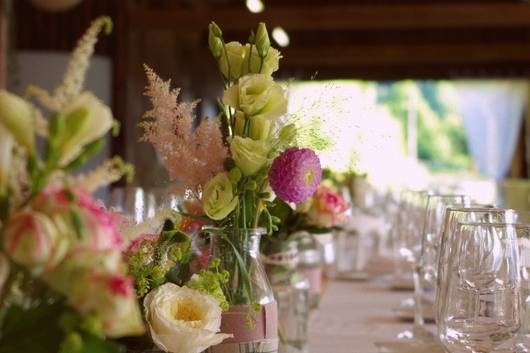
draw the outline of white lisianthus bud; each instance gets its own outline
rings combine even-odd
[[[251,73],[259,73],[267,75],[271,75],[279,69],[279,59],[281,59],[281,53],[276,49],[271,47],[268,51],[268,54],[263,58],[261,58],[255,46],[251,47],[250,43],[245,46],[245,60],[243,65],[242,76]],[[249,61],[248,57],[249,54],[251,56]]]
[[[60,154],[60,165],[64,166],[76,158],[82,151],[83,147],[100,138],[106,134],[113,127],[113,118],[111,109],[90,92],[84,92],[74,99],[61,113],[64,119],[64,127],[57,137],[55,135],[55,142]]]
[[[271,120],[265,118],[265,117],[259,115],[251,118],[250,125],[250,131],[249,135],[252,139],[256,140],[260,140],[262,141],[267,140],[270,134],[271,127],[272,123]]]
[[[260,57],[265,58],[267,55],[270,48],[270,41],[265,23],[261,22],[262,23],[259,23],[255,38],[255,44],[257,49],[260,56]]]
[[[32,107],[28,102],[21,98],[4,90],[0,90],[0,124],[21,144],[31,153],[33,152],[35,146],[34,125],[34,112]]]
[[[224,48],[225,50],[223,54],[219,58],[219,68],[223,76],[227,79],[233,81],[237,81],[242,75],[242,70],[245,63],[246,54],[245,48],[241,43],[237,42],[230,42],[225,44]]]

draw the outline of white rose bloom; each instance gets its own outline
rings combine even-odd
[[[167,352],[176,353],[199,353],[211,346],[216,345],[232,335],[218,333],[220,329],[222,312],[218,301],[213,297],[186,287],[180,287],[172,283],[166,283],[150,292],[144,299],[144,305],[145,315],[153,341],[158,348]]]

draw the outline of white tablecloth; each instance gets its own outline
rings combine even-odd
[[[311,318],[309,328],[309,353],[369,353],[378,352],[373,342],[394,340],[398,333],[411,327],[411,323],[403,322],[394,317],[392,308],[397,307],[403,299],[413,296],[411,292],[395,291],[389,290],[387,285],[378,281],[365,282],[331,281],[328,286],[322,298],[320,306]]]

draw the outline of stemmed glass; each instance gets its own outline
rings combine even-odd
[[[470,203],[468,196],[457,194],[433,194],[427,196],[423,217],[418,224],[423,224],[423,228],[416,223],[416,228],[421,229],[419,241],[419,252],[415,253],[415,258],[413,263],[414,293],[414,324],[412,330],[408,330],[399,334],[399,338],[406,338],[425,343],[431,343],[435,341],[432,333],[425,329],[423,313],[424,287],[434,288],[434,283],[437,264],[437,253],[439,249],[440,236],[442,229],[446,208],[450,206],[464,206]]]
[[[507,209],[488,207],[448,207],[445,214],[445,219],[440,241],[440,249],[437,256],[438,261],[435,291],[435,317],[437,321],[440,316],[439,312],[440,304],[440,299],[450,294],[447,293],[447,286],[448,280],[447,276],[459,270],[456,267],[450,268],[450,261],[454,256],[456,238],[456,230],[459,223],[464,222],[487,223],[515,223],[518,217],[515,211]]]
[[[520,326],[519,293],[519,260],[515,225],[503,223],[458,223],[452,241],[452,256],[449,268],[458,270],[447,275],[447,292],[439,299],[440,308],[438,322],[438,331],[441,342],[449,352],[463,352],[482,353],[513,348],[514,338]]]
[[[156,201],[155,197],[152,193],[146,192],[143,188],[135,187],[119,187],[113,189],[110,196],[108,207],[120,213],[132,224],[138,224],[149,218],[153,218],[156,211]]]

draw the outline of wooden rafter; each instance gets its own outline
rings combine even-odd
[[[391,29],[481,28],[487,27],[496,28],[509,28],[530,26],[530,4],[524,2],[516,3],[501,3],[467,4],[449,3],[431,4],[427,2],[423,4],[393,5],[331,5],[296,7],[273,7],[259,15],[252,15],[245,9],[222,9],[196,11],[190,10],[157,10],[134,8],[130,9],[129,18],[133,27],[164,28],[184,29],[189,31],[202,30],[209,21],[214,20],[227,30],[247,30],[254,27],[260,21],[265,22],[270,26],[280,25],[290,30],[304,31],[325,30]]]

